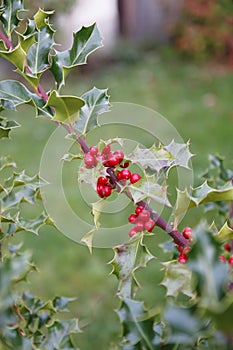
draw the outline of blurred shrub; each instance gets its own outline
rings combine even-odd
[[[28,0],[26,1],[25,2],[27,7],[35,11],[39,8],[37,7],[45,8],[46,10],[55,9],[56,9],[56,14],[61,13],[70,12],[72,9],[73,5],[77,3],[79,1],[77,0],[65,0],[61,1],[53,0]]]
[[[214,60],[222,62],[227,64],[233,66],[233,5],[232,1],[226,0],[185,0],[181,19],[175,28],[174,35],[174,45],[183,56],[188,58],[192,58],[199,61]]]

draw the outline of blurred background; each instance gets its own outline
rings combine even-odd
[[[31,17],[38,7],[57,10],[51,19],[56,30],[56,42],[62,43],[58,50],[70,47],[73,32],[96,21],[104,39],[104,47],[90,57],[87,65],[77,68],[68,79],[67,86],[63,88],[63,93],[81,94],[95,86],[99,88],[109,88],[112,102],[128,102],[140,104],[158,111],[173,124],[185,141],[191,140],[191,152],[196,154],[192,161],[196,186],[200,183],[199,175],[208,167],[208,154],[219,153],[227,158],[227,164],[232,167],[232,158],[233,106],[232,102],[233,80],[233,2],[228,0],[148,0],[143,2],[139,0],[124,1],[120,0],[86,0],[40,1],[27,1]],[[24,246],[32,251],[40,271],[31,276],[30,290],[45,297],[61,294],[68,296],[77,296],[78,300],[72,305],[72,315],[80,317],[80,325],[84,331],[79,338],[80,349],[91,350],[94,343],[96,349],[111,349],[110,343],[116,341],[120,330],[116,315],[112,310],[117,307],[118,301],[115,295],[117,285],[114,277],[107,277],[112,268],[106,264],[112,257],[112,251],[107,249],[95,249],[91,257],[86,248],[71,241],[54,229],[46,227],[42,229],[38,238],[28,234],[23,234]],[[34,119],[32,110],[28,107],[21,107],[18,114],[9,113],[9,117],[16,119],[23,127],[12,132],[12,139],[1,140],[1,154],[13,154],[21,170],[26,168],[31,176],[38,171],[42,152],[45,144],[55,127],[48,121]],[[145,274],[137,273],[145,287],[138,294],[144,297],[148,305],[160,305],[164,299],[164,288],[158,285],[162,278],[160,260],[164,259],[157,244],[167,238],[164,233],[158,231],[157,236],[150,239],[151,250],[159,259],[150,263]],[[64,175],[64,182],[69,200],[79,207],[73,190],[76,186],[76,166],[67,165]],[[181,226],[191,226],[196,224],[201,216],[201,211],[196,211],[184,218]],[[0,79],[14,77],[13,69],[0,60]],[[52,88],[54,83],[49,75],[43,83],[47,89]],[[25,205],[25,212],[32,210]],[[13,239],[22,240],[22,235]]]

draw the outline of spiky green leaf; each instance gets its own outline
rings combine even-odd
[[[85,103],[82,99],[75,96],[71,96],[65,95],[61,96],[54,90],[53,90],[49,97],[49,98],[46,104],[46,108],[50,106],[54,108],[55,112],[53,119],[54,120],[60,121],[64,123],[71,124],[79,118],[79,112],[81,108],[84,104]]]
[[[73,43],[71,49],[60,52],[55,50],[55,54],[51,57],[52,61],[52,65],[50,69],[56,80],[59,89],[63,85],[66,77],[71,69],[75,66],[85,64],[87,60],[88,55],[94,51],[98,48],[102,46],[102,39],[95,23],[88,27],[83,27],[77,32],[73,33]]]
[[[134,184],[131,184],[128,188],[129,191],[135,203],[136,203],[147,198],[151,198],[155,200],[157,202],[163,205],[170,207],[171,205],[167,197],[167,186],[164,186],[160,185],[154,181],[154,176],[150,176],[146,177],[143,177],[141,180]]]
[[[162,280],[161,285],[165,286],[167,290],[165,295],[170,296],[176,298],[181,293],[189,297],[189,298],[193,298],[195,294],[195,293],[192,286],[191,279],[192,276],[190,271],[187,267],[186,265],[172,261],[164,263],[163,264],[163,265],[165,269],[165,273],[163,281]]]
[[[138,146],[136,148],[132,153],[127,156],[129,160],[145,169],[156,172],[163,170],[168,173],[171,168],[175,166],[180,166],[188,168],[189,159],[193,156],[189,150],[189,144],[182,144],[172,141],[168,146],[164,146],[160,145],[158,147],[154,145],[149,149]]]
[[[94,87],[93,89],[87,92],[80,97],[85,101],[85,105],[81,108],[80,112],[80,116],[79,120],[74,123],[74,128],[82,134],[87,134],[91,130],[99,126],[98,120],[98,116],[103,113],[109,111],[110,106],[109,103],[109,97],[106,90],[98,89]]]
[[[187,190],[182,191],[178,190],[177,195],[177,201],[176,205],[175,214],[178,216],[182,214],[187,210],[191,208],[196,207],[204,203],[220,201],[233,201],[233,186],[231,181],[227,183],[223,186],[216,189],[209,186],[206,180],[202,185],[194,189],[190,195]]]
[[[0,82],[0,99],[9,102],[10,106],[4,104],[4,108],[16,109],[16,107],[22,104],[28,104],[33,106],[36,110],[36,116],[40,116],[53,117],[52,109],[46,106],[46,102],[35,94],[31,92],[21,83],[17,81],[13,80],[5,80]]]
[[[20,126],[21,125],[14,121],[9,121],[4,118],[0,117],[0,139],[3,138],[8,138],[11,131],[11,130]]]
[[[23,10],[23,0],[4,0],[3,6],[0,9],[0,20],[3,24],[4,29],[8,36],[10,36],[12,32],[18,24],[19,24],[20,20],[18,16],[19,12]]]

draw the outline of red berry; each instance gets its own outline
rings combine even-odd
[[[97,161],[95,157],[93,156],[89,153],[89,152],[85,154],[84,159],[84,160],[86,167],[91,168],[97,165]]]
[[[124,158],[124,153],[122,151],[118,150],[113,153],[113,155],[119,160],[119,164]]]
[[[134,224],[137,218],[137,215],[136,214],[132,214],[128,217],[128,221],[133,224],[133,222]]]
[[[117,178],[120,182],[122,179],[122,175],[121,171],[117,173]]]
[[[232,266],[233,266],[233,256],[228,259],[228,264]]]
[[[152,231],[155,226],[155,222],[151,219],[148,220],[148,221],[144,223],[144,229],[149,232],[153,232]]]
[[[122,164],[119,166],[122,168],[127,168],[129,166],[129,162],[126,162]]]
[[[139,222],[136,222],[135,228],[137,231],[138,232],[145,230],[144,229],[144,223],[141,221],[137,221]]]
[[[130,182],[133,184],[137,182],[141,179],[141,176],[137,173],[133,173],[135,174],[132,174],[130,178]]]
[[[109,154],[111,150],[111,146],[109,145],[108,145],[104,147],[102,151],[102,154],[107,155],[105,154]]]
[[[127,180],[131,177],[131,173],[130,170],[126,169],[124,169],[121,171],[121,175],[122,179]]]
[[[91,146],[90,149],[89,153],[93,156],[96,156],[98,153],[98,147],[96,146]]]
[[[178,245],[177,248],[177,250],[181,253],[182,253],[184,248],[183,247]]]
[[[137,234],[137,230],[136,232],[135,228],[132,228],[129,232],[129,236],[132,237],[136,235]]]
[[[111,195],[112,190],[110,186],[106,185],[97,185],[97,187],[96,191],[101,198],[107,197]]]
[[[187,255],[183,254],[179,254],[178,258],[178,262],[182,263],[186,263],[188,259]]]
[[[118,163],[119,165],[119,159],[112,155],[112,156],[109,157],[106,162],[105,161],[103,165],[106,167],[115,167]]]
[[[97,181],[97,185],[106,185],[108,182],[108,178],[104,176],[100,176]]]
[[[184,238],[189,239],[191,238],[192,234],[192,228],[188,227],[185,227],[182,232]]]
[[[144,210],[139,213],[138,218],[140,218],[141,221],[146,222],[149,220],[150,220],[150,213],[149,211],[144,209]]]
[[[218,258],[220,261],[225,263],[226,262],[226,258],[222,255],[218,256]]]
[[[145,209],[144,208],[143,206],[137,206],[135,210],[135,214],[138,216],[140,212],[141,212]]]
[[[226,243],[224,245],[224,249],[229,252],[231,252],[231,248],[230,244]]]

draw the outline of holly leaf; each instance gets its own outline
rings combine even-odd
[[[128,190],[132,196],[134,203],[136,203],[149,197],[159,203],[166,206],[171,207],[171,205],[167,197],[167,186],[162,186],[155,182],[154,177],[155,176],[147,176],[149,177],[144,177],[139,181],[138,182],[127,187]]]
[[[188,164],[190,159],[193,155],[189,152],[189,143],[185,144],[180,144],[173,141],[167,146],[163,146],[161,145],[157,147],[154,145],[148,149],[137,146],[135,150],[130,154],[127,157],[131,162],[137,164],[143,168],[143,169],[153,171],[158,173],[162,170],[166,171],[167,174],[172,167],[176,166],[180,166],[188,168]]]
[[[228,182],[223,186],[216,189],[209,186],[206,180],[202,185],[192,190],[192,195],[186,190],[183,191],[177,190],[177,200],[176,204],[175,215],[178,216],[182,214],[187,210],[205,203],[211,202],[222,201],[233,201],[233,187],[231,181]]]
[[[9,156],[4,156],[0,157],[0,171],[1,171],[6,168],[10,167],[14,167],[14,168],[16,167],[16,163],[14,162],[13,161],[11,157]]]
[[[114,258],[108,263],[112,265],[112,274],[115,274],[119,282],[118,291],[118,295],[123,298],[131,298],[131,295],[135,286],[139,286],[139,283],[135,276],[135,271],[140,268],[145,267],[150,260],[154,258],[154,257],[143,243],[143,236],[139,235],[128,242],[122,245],[118,246],[114,248]]]
[[[3,6],[0,9],[0,20],[3,24],[4,29],[7,34],[7,36],[11,36],[12,31],[16,28],[20,21],[20,20],[18,16],[19,12],[23,10],[24,9],[23,4],[23,0],[4,0]]]
[[[221,241],[233,240],[233,229],[228,225],[227,221],[226,221],[223,226],[222,226],[218,232],[215,237]]]
[[[109,111],[110,106],[109,103],[109,97],[106,90],[97,89],[95,86],[93,89],[87,92],[80,97],[85,101],[85,105],[81,108],[80,113],[80,118],[74,123],[73,127],[77,130],[82,134],[87,134],[91,130],[99,126],[98,120],[98,116],[103,113]]]
[[[177,263],[174,261],[168,261],[170,262],[165,262],[161,264],[164,266],[165,272],[164,278],[161,283],[165,288],[166,286],[166,295],[169,296],[176,298],[178,297],[180,293],[189,297],[189,298],[193,298],[195,295],[192,285],[192,275],[190,271],[185,264]]]
[[[185,143],[187,144],[177,143],[173,140],[169,145],[165,146],[164,145],[164,149],[168,151],[172,156],[175,160],[175,166],[181,166],[185,168],[189,169],[189,162],[191,158],[191,157],[195,156],[190,152],[189,147],[190,143],[189,142]]]
[[[82,99],[75,96],[68,96],[66,95],[60,96],[57,91],[53,90],[49,97],[49,98],[45,106],[46,107],[52,106],[54,108],[55,112],[55,113],[52,119],[55,120],[68,124],[71,124],[79,118],[79,113],[80,109],[84,104],[85,103]]]
[[[145,310],[143,302],[131,299],[132,298],[123,298],[121,306],[117,311],[117,313],[120,319],[122,326],[122,338],[121,349],[139,349],[146,349],[151,350],[155,349],[154,345],[154,341],[157,335],[153,327],[154,323],[154,317],[149,316],[148,312]]]
[[[9,134],[11,131],[11,130],[20,126],[21,125],[14,121],[9,121],[4,118],[0,117],[0,139],[3,138],[9,138]]]
[[[78,65],[85,64],[90,53],[102,46],[102,39],[95,23],[88,27],[83,27],[77,32],[73,33],[73,43],[71,49],[60,52],[55,50],[55,55],[51,56],[52,64],[50,69],[55,78],[58,88],[60,88],[64,83],[65,79],[72,68]]]
[[[79,326],[78,327],[78,322],[77,318],[72,320],[62,321],[55,320],[49,327],[48,325],[47,332],[48,330],[47,336],[41,343],[41,348],[46,349],[55,349],[55,348],[63,350],[71,350],[76,348],[74,343],[71,337],[71,334],[76,334],[81,332]]]
[[[201,299],[201,305],[202,307],[216,312],[222,309],[225,301],[226,293],[226,287],[228,279],[227,274],[227,266],[218,259],[219,255],[221,255],[222,245],[213,234],[207,231],[205,223],[201,223],[194,231],[195,242],[190,253],[189,252],[188,268],[192,271],[194,280],[196,285],[197,296]]]
[[[39,10],[34,17],[35,24],[35,28],[32,45],[28,48],[27,55],[27,70],[26,74],[37,78],[40,74],[48,68],[50,64],[49,59],[49,55],[53,47],[54,41],[54,31],[51,27],[49,23],[49,17],[54,11],[44,11],[40,9]],[[31,35],[30,40],[32,41]]]
[[[181,345],[181,347],[183,343],[185,349],[191,348],[194,344],[197,344],[198,340],[202,338],[208,338],[210,333],[210,324],[209,320],[205,318],[201,318],[196,311],[195,307],[183,308],[172,305],[169,305],[166,309],[164,314],[164,318],[166,322],[167,326],[166,328],[170,328],[167,333],[169,335],[166,343],[169,344]],[[171,347],[174,349],[174,346]]]
[[[26,53],[21,46],[20,43],[14,48],[14,49],[9,51],[4,49],[1,49],[0,52],[0,56],[4,58],[10,62],[16,67],[17,67],[19,72],[23,72],[25,67],[26,57]]]
[[[21,83],[17,81],[13,80],[6,80],[0,82],[0,99],[8,102],[8,104],[1,104],[2,108],[12,109],[16,109],[16,107],[22,104],[28,104],[33,106],[36,110],[36,116],[44,116],[52,118],[53,116],[52,110],[46,106],[46,102],[35,94],[31,92]]]

